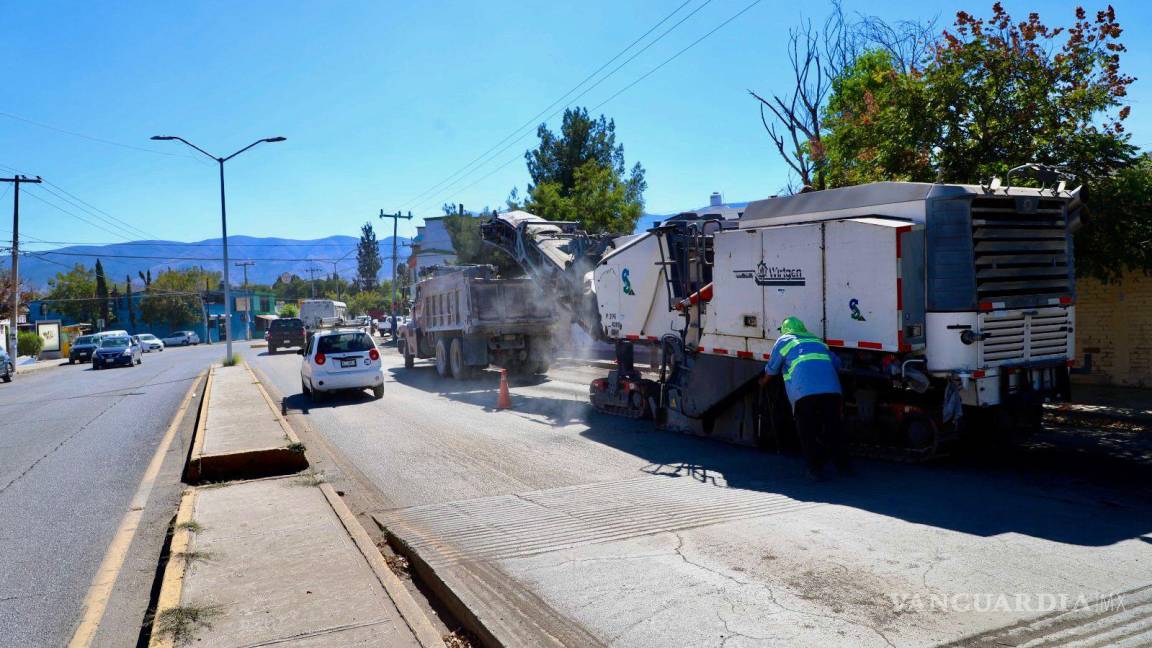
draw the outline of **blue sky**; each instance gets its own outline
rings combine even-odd
[[[152,134],[178,134],[211,151],[225,155],[259,138],[282,134],[288,142],[262,145],[228,164],[229,233],[304,238],[357,233],[359,225],[382,209],[434,216],[443,202],[462,202],[471,209],[500,204],[514,185],[523,188],[528,177],[520,155],[535,142],[531,127],[515,130],[662,18],[680,2],[585,0],[578,3],[504,2],[367,2],[7,3],[0,31],[0,170],[38,174],[55,184],[48,189],[86,202],[84,209],[33,187],[30,191],[112,232],[97,228],[34,199],[22,200],[22,234],[44,240],[107,242],[144,237],[140,231],[103,224],[91,212],[112,216],[156,237],[191,241],[220,235],[216,165],[176,143],[148,141]],[[629,164],[639,159],[648,170],[647,210],[660,213],[700,206],[717,189],[729,200],[751,200],[775,193],[787,180],[745,89],[770,90],[788,84],[784,45],[788,29],[804,18],[824,19],[829,2],[787,3],[764,1],[600,109],[616,122]],[[1140,79],[1131,88],[1130,132],[1139,146],[1152,148],[1152,10],[1147,2],[1114,2],[1129,50],[1122,67]],[[751,0],[712,0],[663,39],[575,103],[595,106],[746,6]],[[938,17],[943,27],[959,8],[986,15],[992,2],[921,2],[892,9],[857,0],[844,0],[848,11],[877,12],[886,19]],[[1004,3],[1015,15],[1037,10],[1050,23],[1069,23],[1075,3],[1046,1]],[[452,184],[427,191],[514,131],[516,144]],[[0,215],[10,209],[11,193],[0,186]],[[706,0],[693,0],[658,33]],[[401,234],[412,234],[413,226],[402,222]]]

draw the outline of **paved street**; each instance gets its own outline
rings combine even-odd
[[[0,646],[59,646],[67,642],[93,576],[162,437],[182,399],[198,373],[224,353],[220,344],[146,354],[141,366],[94,372],[86,365],[49,368],[18,376],[13,383],[0,386],[0,561]]]
[[[594,414],[587,405],[587,382],[604,370],[557,365],[546,379],[513,382],[513,410],[494,412],[497,378],[493,371],[469,382],[442,381],[426,363],[406,371],[393,349],[384,350],[389,380],[383,400],[355,394],[291,416],[293,421],[320,433],[376,488],[374,517],[407,539],[463,598],[479,602],[512,633],[535,632],[575,645],[756,645],[760,643],[923,645],[970,636],[1043,616],[1042,607],[987,611],[898,609],[900,597],[999,595],[1095,597],[1120,592],[1137,592],[1152,582],[1152,513],[1146,457],[1114,461],[1105,455],[1056,448],[1045,436],[1025,450],[948,460],[925,466],[861,460],[859,477],[812,485],[802,479],[800,460],[654,430],[650,423]],[[299,394],[299,356],[251,350],[248,357],[295,409],[307,404]],[[1152,621],[1144,614],[1130,626],[1147,633]]]

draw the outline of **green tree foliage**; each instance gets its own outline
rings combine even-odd
[[[299,307],[293,303],[285,303],[280,309],[278,315],[282,318],[294,318],[299,317]]]
[[[585,108],[565,109],[559,134],[554,133],[543,124],[538,127],[539,147],[524,153],[531,180],[523,205],[524,209],[550,220],[576,220],[591,233],[631,233],[643,209],[643,193],[647,187],[642,166],[638,162],[626,171],[623,145],[616,142],[614,121],[608,120],[602,115],[597,119],[591,118]],[[516,192],[509,199],[509,208],[520,207]]]
[[[85,323],[94,324],[98,314],[95,273],[81,264],[76,264],[71,270],[57,273],[54,278],[48,281],[49,290],[46,296],[55,311],[59,312],[66,323]]]
[[[112,324],[113,314],[110,310],[108,285],[101,261],[98,258],[95,265],[95,295],[97,299],[97,310],[98,316],[103,322],[106,328]]]
[[[198,268],[182,270],[169,269],[161,272],[155,277],[145,298],[141,301],[140,308],[144,320],[153,323],[163,323],[175,328],[202,320],[201,299],[201,292],[205,286],[214,286],[219,284],[221,274],[217,272],[208,272]]]
[[[30,331],[23,331],[18,333],[17,342],[18,355],[25,356],[38,356],[43,346],[43,340],[37,333]]]
[[[920,65],[901,69],[886,52],[876,50],[860,54],[835,81],[825,109],[823,144],[829,187],[891,179],[975,183],[1029,161],[1066,167],[1083,183],[1092,218],[1077,237],[1077,271],[1108,280],[1131,268],[1152,269],[1145,246],[1119,243],[1148,239],[1147,193],[1149,165],[1136,151],[1122,125],[1130,110],[1122,104],[1133,79],[1120,71],[1120,55],[1127,50],[1119,40],[1122,30],[1111,7],[1092,16],[1078,7],[1070,27],[1049,27],[1034,13],[1017,22],[997,2],[987,20],[959,11],[953,26]]]
[[[495,266],[501,276],[518,276],[523,273],[518,264],[502,250],[486,244],[481,237],[480,226],[487,217],[483,214],[488,211],[487,207],[479,216],[467,213],[457,213],[452,204],[445,204],[443,208],[446,215],[443,222],[452,242],[454,252],[458,263],[466,265],[477,264]]]
[[[350,315],[355,316],[371,312],[388,311],[390,300],[390,286],[387,286],[387,290],[383,287],[377,290],[362,291],[353,296],[348,303],[348,311]]]
[[[372,290],[378,286],[378,275],[382,265],[382,261],[376,236],[371,222],[366,222],[361,229],[361,233],[357,248],[358,280],[360,288],[364,290]]]
[[[126,303],[130,327],[132,330],[136,330],[136,311],[133,296],[132,284],[130,275],[126,275],[125,280],[125,289]]]

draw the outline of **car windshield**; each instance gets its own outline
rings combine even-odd
[[[296,319],[284,319],[280,320],[276,320],[272,322],[272,328],[277,329],[295,329],[302,328],[303,326],[302,320]]]
[[[76,340],[75,344],[78,345],[90,344],[94,343],[93,336],[85,335],[86,336],[81,336]]]
[[[108,337],[100,341],[100,348],[123,348],[129,346],[129,339],[125,337]]]
[[[148,334],[143,334],[138,336],[139,339],[144,340],[152,340],[156,339],[154,335]]]
[[[320,338],[318,344],[318,352],[328,354],[333,353],[370,351],[374,346],[372,341],[365,333],[343,333],[327,335]]]

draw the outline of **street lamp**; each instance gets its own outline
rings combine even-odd
[[[231,303],[229,271],[228,243],[224,178],[224,163],[261,143],[267,142],[272,143],[285,141],[286,137],[272,137],[259,140],[237,151],[226,157],[217,157],[180,137],[174,136],[153,136],[150,140],[163,141],[176,140],[215,160],[219,165],[223,260],[224,304],[224,325],[226,333],[226,359],[230,362],[232,358]]]

